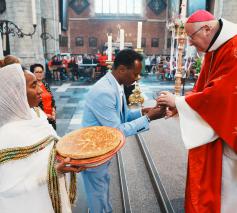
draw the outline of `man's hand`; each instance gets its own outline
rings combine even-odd
[[[141,112],[142,110],[142,115],[146,115],[152,108],[153,107],[148,107],[146,108],[142,108],[142,109]]]
[[[56,163],[55,167],[58,172],[60,173],[75,172],[77,173],[81,171],[85,170],[85,168],[77,166],[71,166],[73,165],[69,164],[70,160],[70,158],[65,158],[64,160],[57,163]]]
[[[146,115],[148,116],[150,120],[154,120],[159,119],[164,117],[166,113],[166,111],[165,107],[161,106],[157,106],[159,107],[152,108],[148,111]]]
[[[52,110],[52,119],[55,120],[56,120],[56,109],[54,107]]]
[[[53,120],[53,118],[51,114],[47,114],[46,113],[48,120]]]
[[[157,100],[157,104],[160,105],[165,105],[169,107],[174,108],[176,107],[175,102],[175,96],[171,93],[167,91],[163,91],[159,94],[162,94],[155,100]]]
[[[54,111],[52,114],[52,120],[56,120],[56,113]]]
[[[177,109],[175,108],[166,107],[166,114],[165,119],[167,119],[174,116],[178,113]]]

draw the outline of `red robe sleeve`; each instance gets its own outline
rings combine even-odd
[[[196,111],[214,130],[220,138],[222,138],[237,154],[237,36],[235,36],[234,39],[221,47],[215,54],[215,52],[207,53],[202,71],[199,79],[194,89],[194,93],[192,93],[185,98],[190,107]]]
[[[192,93],[186,96],[185,100],[190,106],[194,110],[211,126],[219,137],[216,141],[194,148],[189,150],[187,178],[185,200],[185,212],[193,213],[206,212],[212,212],[219,213],[221,208],[222,164],[223,149],[222,144],[223,139],[237,154],[237,36],[236,36],[224,44],[218,49],[213,52],[206,53],[204,63],[198,80]]]

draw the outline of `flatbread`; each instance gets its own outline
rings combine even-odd
[[[65,157],[69,157],[75,159],[81,159],[90,158],[106,154],[117,147],[124,138],[122,133],[118,130],[114,128],[102,126],[95,126],[83,128],[79,130],[74,131],[66,135],[59,140],[56,146],[56,149],[61,156]]]

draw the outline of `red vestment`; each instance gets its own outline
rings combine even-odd
[[[216,50],[211,52],[206,53],[203,66],[198,80],[194,88],[193,93],[189,94],[185,99],[189,106],[199,114],[212,128],[219,137],[216,141],[194,148],[189,150],[187,180],[186,186],[185,211],[188,213],[216,213],[220,212],[221,206],[221,190],[223,141],[232,149],[237,153],[237,36],[234,36]]]

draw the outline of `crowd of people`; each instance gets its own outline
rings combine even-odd
[[[48,71],[47,78],[49,80],[56,80],[54,81],[67,80],[78,81],[80,78],[85,79],[91,82],[94,82],[105,75],[108,70],[108,66],[106,62],[108,58],[106,54],[101,54],[99,53],[95,55],[86,55],[64,56],[56,55],[48,62],[46,67]],[[149,56],[144,55],[145,73],[141,73],[144,75],[155,74],[158,80],[167,81],[175,80],[175,75],[177,68],[177,62],[174,56],[171,64],[170,60],[171,60],[170,56]],[[199,63],[201,59],[197,57],[184,57],[183,62],[183,77],[190,80],[194,80],[197,78]]]
[[[53,56],[51,60],[50,59],[46,65],[48,73],[47,77],[50,81],[50,79],[57,81],[64,80],[69,80],[76,81],[80,79],[78,78],[87,78],[87,80],[92,81],[98,80],[100,77],[104,76],[107,70],[108,70],[106,61],[108,58],[106,54],[104,53],[102,54],[98,53],[95,55],[89,55],[85,54],[83,55],[69,56],[71,55],[65,56],[57,55]]]
[[[237,74],[236,70],[237,58],[237,29],[236,25],[223,19],[218,20],[207,11],[199,10],[190,16],[184,26],[189,40],[190,45],[194,45],[199,51],[206,53],[200,75],[192,92],[184,96],[174,96],[171,92],[163,91],[157,99],[157,105],[151,108],[133,109],[128,108],[122,85],[128,86],[140,79],[143,57],[133,50],[127,49],[120,51],[115,58],[112,71],[108,73],[92,86],[87,96],[83,113],[82,126],[85,127],[98,125],[118,128],[126,137],[149,130],[150,122],[164,117],[169,118],[178,114],[182,138],[188,151],[188,167],[185,200],[185,211],[190,213],[203,212],[228,213],[236,211],[237,205],[237,180],[236,176],[237,166],[237,116],[236,112],[237,100],[236,96]],[[13,56],[6,56],[0,63],[0,175],[0,202],[1,212],[6,213],[18,212],[23,213],[54,213],[71,213],[71,204],[75,199],[75,173],[79,172],[83,169],[69,164],[69,157],[57,163],[55,145],[59,137],[55,131],[56,125],[55,121],[56,109],[52,94],[43,80],[44,67],[39,64],[34,64],[30,67],[30,71],[22,66],[19,59]],[[113,212],[110,202],[109,188],[110,176],[108,172],[110,161],[100,166],[82,171],[82,175],[90,213]],[[63,173],[71,173],[70,189],[74,190],[67,190],[67,179]],[[53,66],[61,66],[62,60],[55,57]],[[61,78],[61,70],[56,70],[53,74],[57,78]]]
[[[157,78],[157,79],[167,81],[175,80],[175,75],[177,68],[177,61],[175,57],[174,56],[172,60],[169,56],[158,56],[152,55],[154,56],[145,56],[145,68],[146,74],[156,74]],[[195,80],[200,70],[198,70],[199,64],[197,63],[199,63],[201,59],[197,57],[196,58],[192,57],[183,57],[183,63],[182,61],[183,71],[182,76],[187,79],[190,80]],[[171,63],[170,59],[171,60],[173,61]]]

